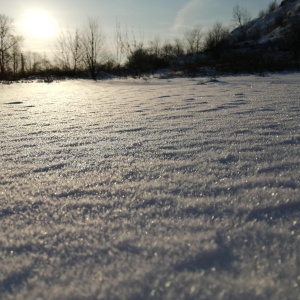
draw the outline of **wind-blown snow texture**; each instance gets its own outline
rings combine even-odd
[[[276,74],[265,77],[247,76],[221,78],[217,81],[207,81],[201,78],[187,79],[113,80],[104,82],[70,81],[49,84],[41,83],[0,85],[0,136],[0,299],[299,299],[300,273],[300,159],[300,74]]]

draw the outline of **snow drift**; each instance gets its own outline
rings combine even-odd
[[[47,84],[41,83],[2,85],[0,105],[1,140],[0,151],[0,299],[299,299],[300,262],[299,253],[300,222],[299,179],[300,144],[299,126],[300,99],[299,74],[282,74],[263,77],[249,76],[225,77],[218,80],[190,79],[113,80],[104,82],[74,81]]]

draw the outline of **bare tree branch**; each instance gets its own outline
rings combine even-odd
[[[105,38],[104,34],[101,29],[100,23],[98,18],[89,18],[87,25],[83,33],[82,39],[84,52],[84,58],[86,65],[90,71],[92,79],[96,80],[97,64],[99,63],[102,51],[103,51]]]
[[[185,32],[184,37],[187,44],[187,53],[190,54],[195,54],[200,52],[202,47],[202,40],[203,36],[202,31],[202,27],[198,25],[199,26],[196,26],[192,29]]]
[[[238,6],[240,5],[235,5],[233,9],[233,19],[234,23],[241,31],[242,37],[245,37],[246,35],[246,25],[250,22],[252,17],[251,16],[250,12],[245,8]]]
[[[14,55],[10,52],[16,51],[18,45],[22,44],[23,38],[20,36],[14,36],[13,33],[14,32],[13,19],[5,15],[1,14],[0,15],[0,75],[3,76],[7,70],[8,65],[13,56]],[[18,49],[20,49],[19,46]]]

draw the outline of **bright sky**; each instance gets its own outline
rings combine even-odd
[[[53,0],[49,1],[43,0],[0,0],[0,14],[8,15],[14,19],[16,27],[16,33],[22,35],[25,39],[24,46],[26,50],[35,51],[52,51],[54,48],[53,43],[61,28],[68,26],[70,29],[82,26],[86,21],[88,17],[99,17],[103,31],[107,37],[108,42],[113,39],[115,29],[116,19],[122,24],[126,24],[129,29],[133,29],[138,34],[142,33],[145,39],[151,39],[158,37],[171,40],[175,37],[180,37],[184,31],[196,25],[201,25],[204,29],[208,29],[217,21],[227,24],[232,24],[232,11],[234,6],[238,4],[242,7],[247,8],[255,18],[260,10],[266,9],[271,0],[158,0],[72,0]],[[279,4],[282,1],[276,0]]]

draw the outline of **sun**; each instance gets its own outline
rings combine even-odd
[[[50,37],[54,35],[56,31],[56,26],[54,22],[51,18],[45,11],[41,10],[28,10],[24,15],[22,25],[25,32],[33,37],[40,38],[45,38]]]

